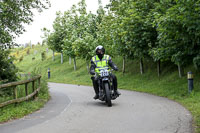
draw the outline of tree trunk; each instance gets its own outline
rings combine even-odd
[[[71,66],[71,55],[69,58],[69,63]]]
[[[61,64],[63,64],[63,53],[61,51]]]
[[[124,75],[125,72],[125,55],[123,58],[123,68],[122,71]]]
[[[157,63],[157,69],[158,77],[160,77],[161,70],[160,65],[160,60],[158,60]]]
[[[90,71],[89,66],[89,62],[85,62],[87,63],[87,68],[89,74]]]
[[[179,64],[178,65],[179,77],[181,78],[184,74],[184,70],[182,66]]]
[[[140,73],[143,74],[144,73],[143,60],[141,57],[140,62]]]
[[[76,58],[74,56],[74,69],[76,72]]]
[[[52,61],[56,61],[55,60],[54,50],[53,52]]]

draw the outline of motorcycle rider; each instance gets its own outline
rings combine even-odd
[[[96,76],[91,77],[92,81],[93,81],[93,85],[96,96],[95,94],[94,99],[98,99],[99,97],[99,93],[98,80],[98,76],[94,74],[96,73],[94,72],[97,72],[98,73],[100,69],[104,68],[108,68],[109,66],[113,69],[117,71],[118,71],[118,70],[117,66],[113,63],[110,56],[109,55],[105,55],[105,50],[103,46],[99,45],[100,46],[97,46],[95,50],[96,54],[96,56],[92,57],[91,62],[90,73],[91,75],[95,75]],[[115,75],[113,73],[111,76],[113,80],[114,90],[115,94],[117,95],[121,95],[121,94],[117,89],[117,79]]]

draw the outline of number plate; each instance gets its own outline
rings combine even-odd
[[[101,77],[109,76],[109,71],[107,70],[102,70],[100,71]]]

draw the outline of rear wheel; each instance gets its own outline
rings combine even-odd
[[[109,84],[108,83],[104,83],[105,90],[106,96],[106,102],[109,107],[111,107],[112,106],[111,97],[109,86]]]

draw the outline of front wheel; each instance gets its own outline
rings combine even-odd
[[[109,84],[108,83],[104,83],[105,90],[106,96],[106,102],[109,108],[110,107],[112,106],[111,97],[110,91],[109,88]]]

